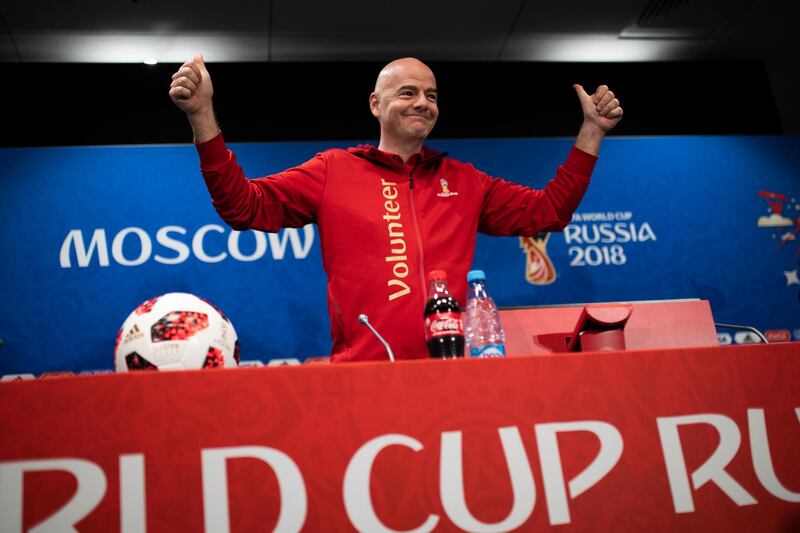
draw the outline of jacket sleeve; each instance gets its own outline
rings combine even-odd
[[[236,230],[254,229],[269,232],[275,232],[284,227],[300,227],[316,221],[326,177],[326,163],[324,154],[319,154],[301,165],[267,177],[247,179],[235,156],[226,146],[221,134],[214,138],[196,146],[200,157],[201,171],[212,199],[212,203],[223,220]]]
[[[573,147],[563,165],[558,167],[555,178],[549,181],[543,190],[537,190],[480,173],[484,183],[484,197],[479,224],[479,231],[492,235],[515,236],[531,236],[543,231],[561,231],[571,220],[572,214],[579,204],[587,189],[590,177],[597,158]]]

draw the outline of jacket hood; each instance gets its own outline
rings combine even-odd
[[[359,157],[370,160],[375,163],[401,171],[404,169],[404,164],[400,156],[379,150],[377,147],[367,144],[363,144],[355,147],[348,148],[347,152]],[[409,163],[415,166],[425,166],[434,164],[447,155],[447,152],[439,152],[424,145],[420,152],[410,158]]]

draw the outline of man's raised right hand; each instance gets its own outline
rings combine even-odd
[[[172,77],[169,93],[170,97],[177,107],[186,113],[189,118],[209,113],[213,114],[212,98],[213,92],[212,82],[201,55],[196,55],[194,58],[184,63]]]

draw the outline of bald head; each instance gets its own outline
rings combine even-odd
[[[438,96],[435,78],[430,68],[416,58],[403,58],[391,62],[383,68],[377,78],[374,91],[370,96],[370,108],[372,113],[379,121],[381,129],[380,149],[401,155],[406,159],[410,154],[418,153],[422,145],[434,126],[438,116]]]
[[[408,57],[395,60],[384,66],[377,77],[374,91],[379,94],[394,82],[395,80],[410,76],[415,78],[422,79],[428,78],[433,81],[435,87],[435,78],[431,69],[421,61],[415,58]]]

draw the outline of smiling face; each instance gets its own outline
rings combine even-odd
[[[381,140],[393,144],[405,144],[411,142],[422,142],[430,133],[438,117],[436,80],[432,72],[424,63],[412,58],[406,58],[391,62],[380,72],[374,92],[370,96],[370,107],[373,115],[378,119],[381,126]]]

